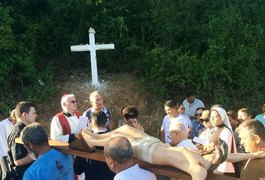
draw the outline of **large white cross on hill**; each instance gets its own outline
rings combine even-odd
[[[114,44],[95,44],[95,30],[91,27],[90,26],[89,33],[89,44],[81,45],[79,45],[71,46],[71,51],[79,51],[77,52],[86,51],[90,51],[91,70],[92,76],[92,85],[96,86],[100,86],[100,84],[98,78],[97,66],[96,51],[99,50],[103,50],[114,49]]]

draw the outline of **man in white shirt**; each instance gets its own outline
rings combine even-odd
[[[172,142],[170,143],[172,146],[181,147],[189,148],[193,150],[198,150],[196,146],[192,143],[191,139],[188,139],[188,130],[186,126],[184,124],[180,123],[174,123],[170,125],[170,133],[169,138],[170,138]]]
[[[1,121],[0,124],[0,145],[1,143],[0,150],[0,158],[7,155],[8,147],[7,143],[7,139],[9,135],[10,134],[14,124],[16,123],[15,110],[12,110],[10,114],[9,118],[7,118]]]
[[[119,136],[121,137],[115,137],[106,142],[104,149],[104,153],[106,161],[107,164],[112,171],[116,173],[114,180],[136,180],[140,178],[146,180],[156,180],[156,176],[152,173],[139,167],[139,165],[134,163],[133,158],[134,155],[132,147],[130,143],[127,138],[123,137]]]

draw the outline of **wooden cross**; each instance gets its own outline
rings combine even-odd
[[[100,86],[99,79],[98,81],[97,63],[96,54],[96,50],[105,50],[114,49],[114,44],[95,44],[95,30],[91,27],[90,26],[89,33],[89,44],[81,45],[79,45],[71,46],[71,51],[77,52],[86,51],[90,51],[91,70],[92,76],[92,85],[96,86]]]

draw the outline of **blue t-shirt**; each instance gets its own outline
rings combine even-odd
[[[50,180],[73,180],[74,178],[73,163],[73,159],[71,155],[65,154],[62,153],[54,149],[51,149],[46,153],[38,157],[38,158],[27,170],[24,174],[23,179],[24,180],[43,180],[41,179]]]

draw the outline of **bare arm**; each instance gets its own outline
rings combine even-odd
[[[228,154],[227,161],[230,162],[237,162],[247,160],[250,158],[254,159],[259,158],[264,158],[265,156],[265,152],[263,151],[257,151],[259,152],[251,153],[232,153]]]
[[[27,156],[21,159],[17,160],[14,161],[15,165],[18,166],[30,164],[33,160],[28,154]]]

